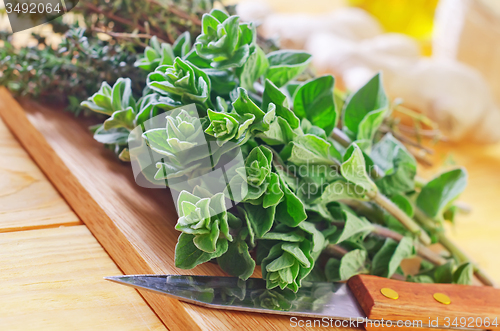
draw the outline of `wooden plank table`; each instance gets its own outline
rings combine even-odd
[[[103,281],[103,276],[122,274],[115,264],[54,188],[0,120],[0,316],[0,325],[3,330],[167,330],[163,324],[135,290]]]
[[[0,122],[0,208],[0,232],[8,232],[60,226],[65,225],[76,225],[83,224],[64,201],[46,178],[2,122]]]

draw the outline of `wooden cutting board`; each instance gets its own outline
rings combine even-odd
[[[101,330],[111,331],[166,330],[165,326],[135,290],[127,287],[118,288],[112,283],[103,281],[103,276],[122,273],[95,238],[58,193],[0,119],[0,324],[2,330],[72,331]]]
[[[94,140],[88,130],[88,125],[95,124],[61,110],[50,109],[29,101],[18,104],[5,89],[0,88],[0,115],[6,124],[48,178],[125,274],[180,274],[225,275],[216,264],[207,263],[192,270],[182,270],[174,267],[174,250],[179,232],[174,229],[177,219],[176,211],[167,190],[144,189],[136,185],[129,165],[118,161],[113,154]],[[274,330],[301,329],[290,325],[289,317],[213,310],[185,303],[146,291],[140,291],[142,295],[170,330],[255,330],[259,329]],[[260,272],[256,270],[255,277],[260,277]]]

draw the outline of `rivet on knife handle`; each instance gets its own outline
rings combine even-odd
[[[387,288],[382,288],[380,291],[382,295],[383,295],[388,298],[392,299],[396,299],[395,300],[399,298],[399,294],[395,291],[393,289]]]
[[[451,303],[451,299],[446,295],[442,293],[435,293],[433,296],[435,300],[439,302],[440,303],[447,305]]]

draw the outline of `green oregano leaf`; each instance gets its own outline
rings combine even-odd
[[[449,207],[452,202],[458,198],[465,188],[467,183],[467,174],[464,168],[459,168],[444,173],[428,182],[422,189],[417,199],[417,206],[429,216],[434,218],[437,217],[442,217],[443,212]]]
[[[276,115],[281,117],[285,119],[288,123],[292,129],[296,129],[300,126],[300,121],[294,113],[290,110],[287,96],[275,85],[268,79],[266,79],[264,87],[264,92],[262,98],[262,108],[267,108],[270,103],[276,104]]]
[[[326,244],[325,236],[324,236],[322,232],[318,230],[314,224],[306,221],[303,222],[299,224],[299,228],[303,230],[307,233],[311,235],[311,254],[316,257],[320,256],[316,254],[319,254],[325,248]]]
[[[210,233],[202,234],[198,235],[194,237],[193,242],[197,248],[203,251],[207,252],[212,253],[216,251],[216,242],[219,236],[220,231],[219,230],[219,224],[218,220],[217,220],[213,222]]]
[[[367,257],[367,251],[359,249],[356,249],[349,252],[342,257],[340,261],[333,258],[329,259],[325,267],[325,274],[328,281],[345,281],[349,279],[353,276],[365,272],[365,265]]]
[[[343,113],[344,124],[347,129],[354,134],[356,139],[371,139],[375,130],[380,124],[383,117],[388,110],[389,103],[383,87],[380,73],[377,74],[361,88],[353,94],[350,97],[345,103]],[[359,132],[362,135],[358,136]]]
[[[434,278],[437,284],[438,283],[451,283],[453,282],[453,278],[454,264],[452,261],[447,262],[447,263],[437,267],[434,272]]]
[[[237,99],[233,103],[233,107],[237,113],[243,116],[247,114],[251,114],[254,115],[256,123],[261,122],[266,114],[263,110],[262,110],[250,99],[246,90],[242,88],[238,88],[238,95]]]
[[[405,196],[401,195],[395,195],[390,198],[392,202],[398,206],[398,208],[405,212],[408,216],[413,217],[414,213],[414,209],[412,204],[411,203]]]
[[[246,203],[244,204],[245,216],[251,225],[258,238],[264,236],[272,227],[275,218],[276,210],[276,205],[265,208],[259,205],[254,205]]]
[[[339,272],[340,280],[347,280],[351,278],[351,277],[364,271],[364,267],[367,256],[367,252],[364,250],[357,249],[347,253],[341,260]]]
[[[467,262],[462,264],[457,268],[453,274],[453,284],[471,285],[472,283],[474,268],[472,264]]]
[[[309,164],[326,165],[336,165],[336,161],[330,157],[330,150],[332,147],[329,142],[319,137],[307,133],[306,135],[298,136],[292,143],[291,157],[287,160],[297,165]]]
[[[224,254],[228,249],[228,241],[225,239],[218,239],[217,244],[216,251],[212,253],[208,253],[198,249],[193,243],[194,235],[187,234],[182,232],[179,237],[178,242],[175,249],[175,266],[182,269],[191,269],[198,265],[206,262],[214,258],[216,258]]]
[[[327,75],[310,80],[306,82],[297,89],[294,96],[294,113],[300,118],[306,118],[314,125],[324,129],[327,136],[330,135],[336,124],[337,118],[336,105],[335,107],[333,92],[335,82],[333,76]]]
[[[430,284],[434,283],[434,282],[433,278],[427,275],[417,275],[413,276],[409,276],[408,281],[414,282],[417,283]]]
[[[233,276],[238,277],[243,280],[248,279],[252,274],[255,268],[255,262],[250,255],[248,246],[245,241],[241,240],[236,240],[228,245],[228,249],[226,253],[225,253],[217,259],[218,264],[224,271]]]
[[[122,127],[108,130],[104,130],[104,125],[101,125],[95,132],[93,137],[97,141],[103,144],[126,144],[130,133],[130,131]]]
[[[399,243],[389,238],[387,239],[382,247],[375,255],[372,262],[372,268],[371,273],[380,276],[390,278],[397,270],[400,265],[402,260],[413,255],[415,250],[412,237],[404,237]]]
[[[341,165],[341,172],[344,177],[350,182],[358,186],[363,188],[366,192],[376,192],[377,188],[375,184],[369,177],[366,171],[365,160],[362,152],[360,148],[355,144],[353,144],[354,149],[350,158]]]
[[[177,38],[172,46],[173,53],[177,56],[184,58],[189,52],[191,48],[191,37],[190,33],[187,31],[181,34],[180,34],[178,38]]]
[[[269,63],[265,54],[263,50],[259,46],[255,46],[254,51],[250,55],[248,59],[239,71],[240,82],[240,86],[248,90],[254,91],[254,84],[260,76],[261,77],[266,72],[269,66]]]
[[[390,134],[386,134],[380,141],[373,146],[370,156],[374,163],[383,171],[384,175],[381,179],[377,180],[376,183],[383,193],[389,195],[399,194],[408,192],[414,189],[414,180],[417,169],[417,163],[413,156],[409,153],[405,147]]]
[[[358,133],[356,139],[360,141],[366,141],[370,145],[379,127],[382,123],[388,112],[388,108],[386,106],[385,108],[374,110],[370,112],[363,118],[359,124],[358,129]]]
[[[272,289],[279,286],[282,289],[288,288],[295,292],[297,292],[301,284],[301,280],[309,274],[314,266],[314,261],[310,255],[310,243],[307,239],[299,243],[278,243],[271,248],[268,255],[262,261],[262,273],[263,277],[266,281],[267,288]]]
[[[363,234],[365,236],[370,233],[373,229],[373,225],[363,217],[357,217],[354,213],[344,211],[343,213],[345,218],[344,228],[340,231],[336,231],[330,238],[330,242],[334,244],[341,243],[359,234]]]
[[[282,223],[291,227],[296,227],[307,218],[305,207],[301,200],[293,193],[285,182],[280,178],[280,184],[284,194],[283,200],[277,205],[276,211],[279,216],[278,222]]]
[[[304,240],[304,236],[302,235],[297,231],[293,231],[293,232],[284,233],[274,232],[269,232],[262,236],[261,239],[268,240],[276,240],[290,242],[300,242]]]
[[[321,197],[314,203],[324,204],[345,199],[365,200],[369,200],[365,193],[364,189],[357,186],[342,179],[333,182],[328,185],[324,188]]]
[[[132,107],[129,107],[123,110],[115,111],[111,116],[111,117],[104,121],[104,130],[110,130],[110,129],[123,127],[129,130],[133,130],[135,126],[135,120],[134,122],[136,116],[134,111]]]
[[[255,247],[256,243],[255,239],[256,235],[255,236],[254,226],[250,220],[248,214],[245,209],[239,206],[237,207],[238,211],[242,217],[245,221],[247,227],[246,228],[248,232],[249,242],[251,246],[251,247]]]
[[[283,191],[280,184],[279,177],[276,173],[270,173],[268,177],[268,185],[263,200],[263,207],[266,208],[276,205],[280,202],[284,195]]]
[[[267,56],[270,66],[265,77],[278,87],[281,87],[302,73],[307,68],[311,61],[311,55],[302,51],[280,50],[268,54]]]

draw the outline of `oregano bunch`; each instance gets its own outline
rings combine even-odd
[[[116,146],[123,160],[135,156],[125,140],[138,126],[142,136],[130,136],[149,148],[148,155],[154,156],[154,171],[143,174],[152,182],[178,190],[178,183],[192,183],[191,189],[179,189],[175,203],[180,217],[175,228],[181,232],[175,253],[175,266],[187,269],[214,259],[226,273],[245,279],[251,276],[259,264],[268,289],[279,288],[297,292],[304,279],[342,281],[362,272],[418,282],[441,282],[470,284],[474,273],[486,283],[490,282],[478,267],[465,259],[463,253],[444,236],[443,222],[453,219],[455,208],[453,204],[465,187],[467,175],[464,169],[458,168],[441,174],[427,183],[416,184],[416,161],[403,144],[390,134],[382,131],[381,126],[390,114],[392,107],[382,85],[380,74],[376,75],[357,91],[340,100],[334,92],[335,79],[329,75],[304,79],[303,74],[310,64],[311,55],[300,51],[280,50],[266,54],[256,43],[255,28],[220,10],[214,10],[202,17],[202,32],[194,42],[182,35],[173,45],[159,44],[155,40],[136,65],[147,72],[147,84],[140,98],[135,98],[132,90],[133,82],[122,78],[112,87],[106,84],[83,105],[110,117],[94,132],[97,141]],[[423,257],[418,274],[407,274],[401,267],[402,260],[416,255]],[[427,246],[437,242],[443,244],[451,254],[446,258],[433,252]],[[206,181],[198,179],[217,171],[221,174]],[[152,124],[157,117],[163,119],[161,126]],[[230,163],[239,157],[242,162]]]

